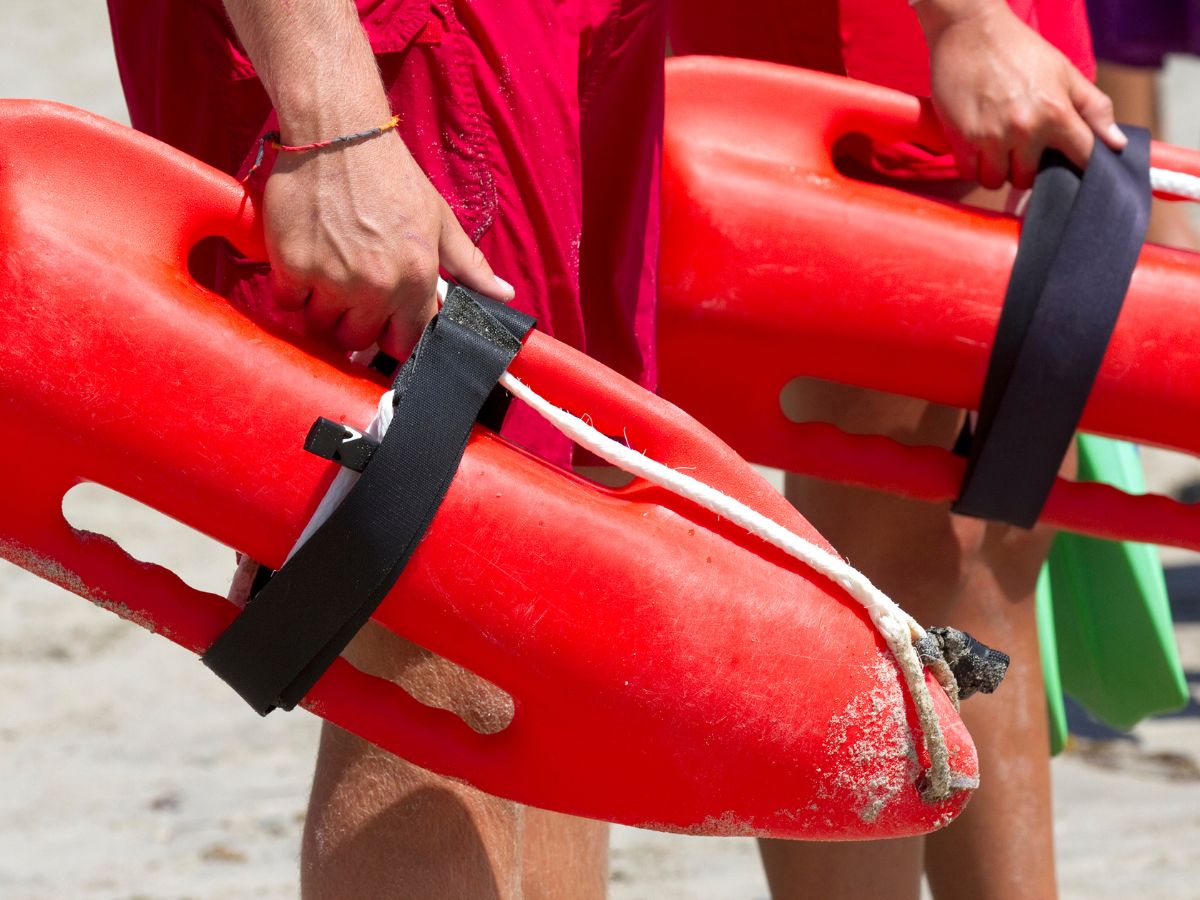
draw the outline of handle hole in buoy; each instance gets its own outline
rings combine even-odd
[[[844,134],[835,142],[831,152],[832,164],[839,174],[854,181],[897,189],[932,200],[963,206],[986,212],[1016,215],[1023,211],[1021,205],[1028,192],[1006,186],[998,190],[990,190],[957,177],[953,158],[949,153],[913,144],[880,144],[864,133]]]
[[[220,595],[226,594],[236,563],[234,552],[229,548],[191,528],[125,495],[98,484],[85,482],[70,489],[63,498],[62,511],[68,523],[75,529],[105,536],[113,540],[127,553],[139,561],[151,563],[174,572],[192,588]]]
[[[579,477],[593,484],[606,489],[617,490],[626,487],[635,480],[635,476],[587,454],[582,462],[577,449],[576,460],[573,466],[573,472]]]
[[[477,733],[487,735],[499,734],[510,725],[515,715],[515,705],[511,694],[467,668],[390,631],[378,623],[368,623],[341,655],[360,671],[395,684],[422,705],[451,712]]]
[[[953,447],[962,427],[964,411],[933,403],[923,399],[811,377],[797,377],[788,381],[780,391],[779,400],[780,410],[788,421],[798,424],[817,422],[828,423],[851,435],[884,435],[903,444],[914,446],[939,446],[946,450]]]
[[[211,236],[199,240],[188,253],[187,264],[188,272],[197,283],[208,289],[219,293],[220,282],[229,282],[234,275],[269,271],[269,264],[264,261],[250,260],[242,254],[226,239],[216,236]]]

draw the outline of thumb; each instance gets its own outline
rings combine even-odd
[[[273,262],[270,271],[273,297],[277,305],[284,310],[299,310],[306,306],[312,292],[310,283],[292,273],[286,265],[281,262]]]
[[[1095,134],[1111,149],[1120,152],[1129,141],[1115,121],[1112,102],[1109,97],[1072,67],[1072,77],[1069,89],[1070,100],[1079,114]]]
[[[443,223],[439,243],[439,263],[453,278],[469,288],[494,299],[510,303],[515,298],[515,289],[507,282],[495,275],[481,250],[471,242],[448,207],[445,207],[443,217]]]

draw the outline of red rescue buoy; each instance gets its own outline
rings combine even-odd
[[[779,407],[780,392],[795,377],[809,376],[970,409],[977,407],[1018,239],[1018,219],[851,178],[835,166],[834,147],[844,138],[859,134],[881,143],[908,141],[939,147],[945,142],[932,109],[908,95],[842,77],[756,61],[687,57],[669,62],[659,320],[662,394],[693,414],[752,462],[935,502],[954,500],[962,483],[964,460],[938,448],[905,446],[882,436],[851,436],[827,424],[790,422]],[[1091,432],[1200,454],[1200,319],[1193,308],[1200,291],[1200,256],[1146,244],[1080,426]],[[1107,486],[1058,480],[1045,507],[1042,522],[1087,534],[1200,549],[1200,513],[1166,497],[1128,495]],[[1155,143],[1152,165],[1200,176],[1200,154]]]
[[[488,679],[514,697],[515,717],[499,734],[477,734],[451,713],[421,705],[398,687],[338,660],[303,701],[307,709],[426,768],[466,780],[488,792],[547,809],[667,830],[825,839],[914,835],[947,823],[961,810],[978,778],[974,746],[947,696],[926,672],[955,779],[949,799],[927,804],[917,789],[928,758],[898,666],[864,612],[835,585],[724,520],[643,481],[611,491],[564,472],[477,428],[443,504],[403,575],[373,618],[382,625]],[[168,570],[135,561],[110,541],[69,527],[60,510],[63,494],[80,481],[104,483],[274,567],[282,562],[337,468],[302,451],[304,435],[318,415],[363,428],[386,387],[367,372],[264,328],[190,280],[185,259],[199,238],[221,234],[250,255],[263,252],[254,202],[233,180],[145,136],[79,111],[46,102],[0,102],[0,370],[0,555],[200,654],[238,613],[224,598],[192,590]],[[534,332],[510,370],[549,398],[672,467],[683,469],[823,547],[821,537],[728,447],[679,410],[563,345]]]

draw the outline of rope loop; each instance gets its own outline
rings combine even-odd
[[[573,441],[616,467],[681,496],[736,524],[838,584],[865,609],[898,664],[916,712],[930,764],[922,785],[922,799],[935,804],[948,798],[953,790],[948,748],[924,673],[925,669],[914,645],[927,637],[921,625],[845,560],[815,545],[744,504],[706,484],[654,460],[606,436],[586,422],[550,403],[509,372],[504,372],[498,383]],[[933,673],[941,684],[955,681],[947,666],[935,667]],[[956,686],[948,691],[952,699],[958,695]]]

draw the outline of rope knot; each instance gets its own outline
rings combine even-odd
[[[956,683],[958,699],[962,700],[976,693],[992,694],[1006,675],[1010,662],[1009,656],[983,644],[964,632],[948,627],[929,628],[924,638],[913,644],[923,664],[933,667],[943,664],[948,667]]]

